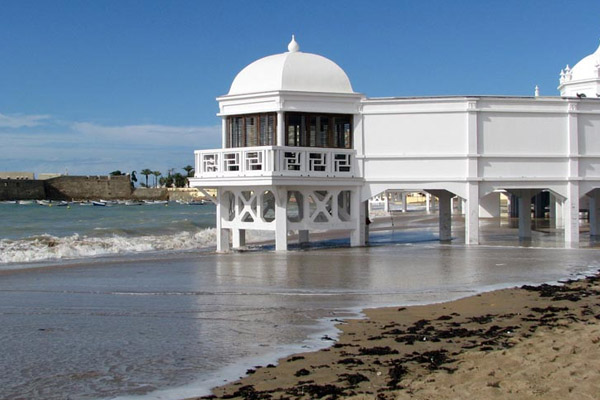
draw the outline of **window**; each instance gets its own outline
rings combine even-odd
[[[352,135],[353,115],[347,115],[315,114],[305,113],[286,113],[285,119],[286,135],[286,145],[291,146],[314,147],[337,148],[352,148]]]
[[[225,147],[229,148],[242,147],[266,146],[275,144],[276,130],[276,123],[277,119],[275,113],[262,113],[260,114],[254,114],[239,116],[231,116],[227,117],[227,134]]]

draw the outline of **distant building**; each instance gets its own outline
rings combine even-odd
[[[390,190],[425,192],[438,198],[440,240],[451,239],[451,198],[458,196],[462,201],[465,218],[465,243],[479,244],[479,218],[499,216],[499,192],[507,192],[518,198],[519,210],[529,210],[532,197],[543,190],[551,194],[550,212],[554,226],[563,229],[565,244],[575,247],[579,241],[579,210],[581,201],[589,208],[591,235],[600,235],[600,98],[600,49],[576,65],[561,72],[559,89],[562,97],[540,97],[538,89],[533,97],[489,96],[469,96],[369,98],[354,91],[345,72],[332,61],[319,55],[300,52],[298,43],[292,39],[287,52],[262,58],[245,67],[234,79],[228,94],[218,98],[222,123],[222,149],[195,151],[195,177],[190,179],[191,186],[216,190],[217,218],[217,250],[223,251],[244,245],[246,229],[275,231],[276,250],[287,250],[288,231],[297,231],[301,242],[308,242],[310,230],[348,230],[352,247],[365,244],[367,199]],[[531,237],[531,212],[519,212],[519,237]]]
[[[23,180],[33,180],[35,177],[33,172],[0,172],[0,179],[4,179]]]

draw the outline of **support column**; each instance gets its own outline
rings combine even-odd
[[[549,198],[549,219],[550,227],[552,228],[556,228],[556,205],[557,199],[554,194],[550,193]]]
[[[510,193],[508,197],[508,214],[509,218],[515,218],[519,216],[518,196],[512,193]]]
[[[390,211],[389,206],[389,201],[388,192],[386,191],[385,190],[383,194],[384,204],[384,212],[388,212]]]
[[[309,230],[299,230],[298,233],[298,240],[301,247],[309,244]]]
[[[518,199],[518,217],[519,239],[530,239],[532,235],[531,232],[531,200],[532,194],[531,190],[521,190]]]
[[[222,190],[220,187],[217,191],[216,221],[216,230],[217,252],[226,252],[230,251],[230,245],[229,241],[230,231],[222,227],[222,223],[226,215],[228,215],[229,210],[228,209],[229,203],[226,198],[222,197]]]
[[[579,185],[575,182],[569,182],[567,185],[568,196],[564,203],[563,213],[565,228],[565,233],[564,237],[565,245],[573,248],[578,247],[579,241]]]
[[[279,146],[285,146],[285,123],[284,112],[282,111],[278,111],[277,114],[277,130],[276,145]]]
[[[439,227],[439,240],[443,242],[451,240],[451,233],[452,211],[452,199],[454,195],[452,193],[445,190],[430,190],[429,193],[430,193],[438,198]]]
[[[465,210],[465,244],[479,244],[479,187],[477,182],[471,182],[467,184],[467,196]]]
[[[407,205],[407,193],[405,192],[401,192],[402,206],[402,212],[406,213],[408,208]]]
[[[565,234],[564,238],[566,247],[578,248],[579,242],[579,184],[577,180],[579,176],[579,152],[578,105],[576,102],[568,101],[567,125],[568,137],[568,154],[569,158],[568,167],[569,182],[567,184],[567,193],[563,211],[565,230]]]
[[[276,251],[287,251],[287,190],[285,189],[279,188],[274,191],[275,197],[275,238],[276,246],[275,244]]]
[[[588,210],[589,214],[589,218],[590,236],[600,236],[600,189],[594,189],[589,195],[589,206]]]
[[[555,205],[554,204],[555,211],[556,223],[555,227],[558,228],[563,229],[564,227],[564,211],[565,204],[564,200],[561,200],[557,199]]]
[[[367,199],[367,201],[363,202],[364,216],[365,223],[364,228],[364,232],[365,244],[369,244],[369,234],[370,234],[369,230],[369,226],[371,222],[370,219],[370,203]]]
[[[549,209],[550,213],[550,226],[556,229],[560,229],[564,228],[563,211],[563,201],[554,194],[550,193]]]
[[[426,212],[429,213],[431,212],[431,195],[429,193],[425,193],[426,203]]]
[[[246,242],[246,240],[245,229],[232,229],[232,246],[234,249],[239,248],[245,246]]]
[[[360,202],[360,188],[358,187],[351,191],[351,202],[350,206],[351,214],[351,219],[354,223],[354,228],[352,231],[350,239],[351,247],[365,246],[365,229],[366,217],[364,213],[365,209],[364,205]]]

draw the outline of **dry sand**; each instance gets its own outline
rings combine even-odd
[[[338,326],[342,331],[339,341],[330,348],[315,352],[299,354],[280,360],[277,366],[269,365],[249,370],[247,377],[228,385],[214,389],[214,395],[202,399],[351,399],[355,400],[380,399],[600,399],[600,277],[596,276],[579,281],[571,281],[561,286],[526,287],[496,291],[442,304],[404,308],[389,308],[366,310],[366,319],[349,321]]]

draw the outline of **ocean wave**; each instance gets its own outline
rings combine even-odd
[[[5,239],[0,239],[0,264],[37,262],[64,259],[76,259],[81,258],[153,251],[164,251],[189,250],[210,247],[216,245],[216,232],[214,228],[207,228],[202,230],[190,232],[185,231],[174,234],[164,235],[125,236],[115,234],[108,237],[91,237],[75,234],[64,237],[59,237],[45,234],[17,240]]]

